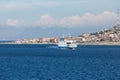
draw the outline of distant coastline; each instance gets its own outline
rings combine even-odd
[[[64,37],[64,40],[73,40],[79,45],[120,45],[120,24],[118,25],[116,25],[109,29],[105,29],[101,31],[90,33],[84,33],[82,34],[77,37]],[[41,38],[31,38],[27,39],[27,38],[11,41],[0,41],[0,44],[55,44],[59,43],[61,37],[45,37]]]
[[[120,46],[120,42],[87,42],[83,43],[76,43],[79,45],[116,45]],[[15,44],[19,45],[28,44],[47,44],[45,45],[50,44],[58,44],[56,43],[18,43],[20,44],[13,42],[7,42],[1,43],[0,41],[0,44]]]
[[[87,42],[85,43],[78,43],[78,45],[120,45],[120,42]]]

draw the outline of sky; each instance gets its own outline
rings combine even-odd
[[[70,34],[74,36],[78,36],[80,34],[88,32],[95,32],[104,29],[113,27],[117,22],[118,15],[117,13],[117,9],[120,8],[120,0],[0,0],[0,40],[9,40],[25,38],[32,38],[51,37],[57,37],[63,35],[68,35]]]

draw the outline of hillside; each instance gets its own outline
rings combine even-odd
[[[120,40],[120,25],[117,25],[112,28],[103,30],[102,30],[98,32],[90,33],[85,33],[81,35],[79,35],[79,38],[82,40],[79,42],[119,42]]]

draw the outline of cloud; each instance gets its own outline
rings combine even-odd
[[[25,26],[23,27],[27,26],[25,27],[32,26],[30,27],[34,26],[33,27],[35,26],[46,27],[44,26],[49,27],[56,27],[54,26],[63,27],[73,27],[77,26],[75,27],[88,26],[95,26],[104,25],[108,24],[106,25],[116,24],[115,22],[117,19],[117,14],[113,12],[107,11],[105,11],[101,13],[96,15],[91,13],[85,13],[84,15],[80,16],[78,15],[66,17],[61,18],[57,18],[50,16],[47,14],[41,15],[39,19],[39,20],[34,21],[30,22],[25,22],[24,20],[14,19],[7,19],[7,21],[5,23],[6,25],[11,26]]]
[[[0,2],[0,9],[2,10],[6,10],[6,9],[8,10],[11,9],[9,10],[13,9],[11,10],[16,9],[20,9],[31,8],[35,6],[43,7],[47,7],[60,5],[60,3],[53,1],[3,1],[5,2]]]
[[[43,26],[47,25],[51,26],[49,25],[56,25],[57,23],[56,19],[46,14],[41,16],[40,15],[40,20],[36,23]]]
[[[6,25],[11,26],[19,26],[24,24],[24,20],[19,20],[13,19],[9,19],[6,21]]]
[[[51,16],[47,15],[46,14],[41,16],[39,21],[36,23],[39,25],[44,26],[42,25],[47,26],[52,26],[50,25],[55,26],[55,25],[60,26],[87,26],[92,25],[90,26],[94,25],[92,26],[98,25],[102,25],[107,24],[114,23],[114,22],[117,18],[117,17],[116,13],[108,11],[104,11],[103,13],[97,15],[90,13],[86,13],[82,16],[77,15],[68,17],[63,17],[62,19],[58,19]]]
[[[8,10],[19,9],[28,7],[29,6],[24,3],[17,3],[11,2],[9,3],[0,3],[0,10]]]

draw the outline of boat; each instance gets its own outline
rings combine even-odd
[[[69,39],[69,40],[62,38],[60,38],[60,41],[58,43],[58,47],[61,48],[66,48],[73,49],[77,48],[77,45],[75,40]]]

